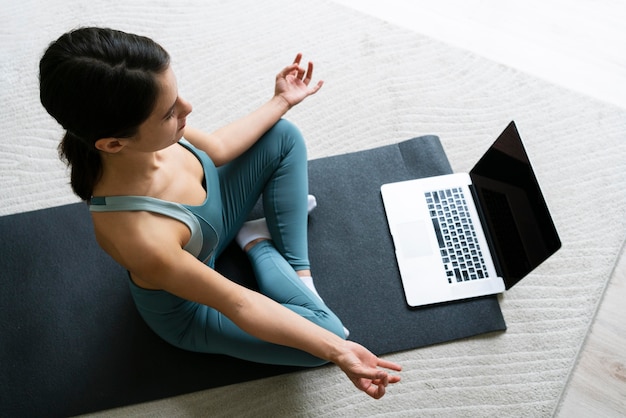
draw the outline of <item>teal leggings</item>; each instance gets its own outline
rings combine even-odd
[[[216,250],[217,257],[233,239],[255,204],[261,195],[266,219],[274,244],[282,257],[296,270],[309,269],[307,237],[307,209],[308,175],[306,145],[297,127],[286,120],[281,120],[273,127],[249,150],[234,161],[217,169],[221,199],[222,233],[225,237]]]
[[[308,176],[306,146],[299,130],[287,120],[281,120],[260,139],[249,151],[228,165],[218,168],[222,201],[225,231],[228,237],[223,243],[229,242],[234,237],[253,206],[261,194],[267,223],[273,241],[264,241],[254,246],[248,253],[256,277],[260,292],[302,316],[343,337],[343,326],[334,313],[315,295],[305,286],[294,270],[309,269],[307,238],[307,210]],[[322,364],[321,360],[300,351],[263,342],[245,333],[218,312],[214,311],[206,314],[213,322],[208,328],[218,330],[218,334],[208,338],[209,345],[218,346],[221,353],[258,362],[310,366]],[[218,256],[223,249],[218,247]]]
[[[208,220],[222,236],[214,254],[218,256],[233,239],[261,195],[272,240],[260,242],[247,253],[253,267],[260,292],[312,322],[344,338],[343,325],[334,313],[312,292],[305,286],[295,271],[309,268],[307,240],[307,210],[308,176],[306,146],[299,130],[288,121],[281,120],[264,135],[251,149],[234,161],[217,169],[220,190],[221,212]],[[326,362],[299,350],[266,342],[250,335],[242,330],[223,314],[210,307],[184,300],[163,291],[148,291],[131,284],[131,290],[144,319],[160,336],[172,344],[184,349],[199,352],[223,354],[255,362],[299,366],[317,366]],[[210,199],[212,190],[208,190]]]

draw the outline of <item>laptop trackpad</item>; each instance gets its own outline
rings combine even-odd
[[[421,220],[416,221],[406,222],[397,225],[396,232],[396,248],[398,255],[404,258],[414,258],[432,255],[432,249],[428,237],[428,231],[427,224]],[[428,226],[432,228],[432,224]]]

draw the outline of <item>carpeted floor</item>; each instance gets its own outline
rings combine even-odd
[[[424,134],[439,135],[455,171],[467,171],[510,120],[516,120],[563,241],[563,249],[500,300],[508,332],[394,354],[389,358],[404,365],[403,382],[392,388],[382,401],[372,401],[354,389],[338,369],[330,367],[226,387],[107,412],[111,416],[416,416],[545,416],[553,413],[584,340],[626,234],[626,140],[626,114],[622,110],[584,97],[460,50],[382,22],[325,0],[320,2],[187,0],[170,4],[140,0],[113,6],[106,1],[28,0],[4,6],[0,23],[0,99],[5,107],[0,115],[0,215],[75,202],[67,184],[67,175],[54,150],[62,132],[38,104],[37,62],[46,44],[66,30],[83,24],[108,26],[152,36],[171,52],[181,94],[196,107],[188,123],[209,130],[249,111],[271,96],[274,75],[300,51],[316,62],[315,76],[325,79],[324,89],[288,114],[308,138],[310,159],[392,143]]]

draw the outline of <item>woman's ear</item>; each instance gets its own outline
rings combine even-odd
[[[116,153],[123,149],[125,145],[125,141],[121,139],[109,137],[110,138],[101,138],[95,142],[95,148],[103,152],[110,153]]]

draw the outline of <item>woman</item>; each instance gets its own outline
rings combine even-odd
[[[185,350],[225,354],[257,362],[315,367],[328,361],[336,363],[357,387],[376,399],[384,395],[386,386],[401,379],[381,369],[401,370],[399,365],[378,358],[363,347],[346,339],[347,333],[340,321],[318,296],[311,277],[307,246],[307,161],[305,144],[298,129],[281,118],[290,108],[322,88],[322,80],[311,86],[313,66],[310,62],[306,70],[300,66],[301,54],[276,76],[274,96],[252,113],[210,134],[185,126],[192,106],[178,95],[176,80],[166,50],[148,38],[109,29],[85,27],[65,34],[49,46],[40,62],[40,95],[43,106],[67,130],[58,150],[71,168],[71,184],[76,194],[89,204],[98,244],[130,273],[130,290],[143,320],[164,340]],[[254,292],[231,281],[214,270],[215,259],[235,237],[252,262],[260,292]],[[266,219],[243,224],[258,197],[262,196]]]

